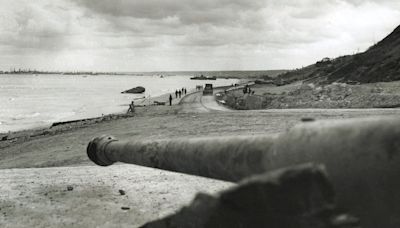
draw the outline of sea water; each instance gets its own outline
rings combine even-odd
[[[184,87],[188,90],[194,89],[197,85],[202,85],[205,83],[211,83],[215,86],[231,85],[238,82],[236,79],[218,79],[215,81],[204,81],[190,80],[190,76],[169,76],[161,77],[156,75],[152,76],[112,75],[41,75],[0,75],[0,133],[40,127],[45,127],[49,126],[54,122],[71,120],[101,116],[107,114],[125,112],[128,108],[128,104],[135,99],[153,97],[168,93],[174,93],[176,89],[179,89]],[[142,86],[146,88],[146,92],[142,94],[121,94],[122,91],[130,89],[137,86]]]

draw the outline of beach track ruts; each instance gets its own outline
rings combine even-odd
[[[200,112],[221,111],[233,111],[229,109],[218,104],[213,96],[203,96],[202,91],[198,91],[187,95],[183,97],[179,103],[180,107],[182,105],[181,112],[185,113],[192,112]],[[214,89],[214,94],[217,92],[221,91],[225,88],[228,88],[226,87],[218,87]]]

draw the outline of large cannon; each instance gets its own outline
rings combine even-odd
[[[311,162],[325,165],[327,172],[336,192],[337,204],[346,209],[361,219],[363,227],[400,227],[400,119],[350,119],[346,120],[325,122],[319,121],[299,125],[280,135],[259,135],[255,136],[200,138],[151,141],[120,141],[111,136],[103,136],[92,140],[88,145],[87,152],[90,159],[98,165],[107,166],[117,162],[122,162],[134,164],[236,182],[253,175]]]

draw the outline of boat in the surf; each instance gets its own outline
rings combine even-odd
[[[121,92],[122,93],[129,93],[138,94],[143,93],[145,92],[145,88],[141,86],[139,86],[134,88]]]

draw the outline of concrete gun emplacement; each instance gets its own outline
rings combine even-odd
[[[335,192],[335,204],[359,218],[361,227],[400,227],[400,119],[386,118],[376,119],[355,119],[331,121],[318,121],[302,124],[278,135],[260,135],[236,137],[224,137],[181,139],[150,141],[120,141],[111,136],[103,136],[92,140],[88,145],[87,152],[90,159],[98,165],[107,166],[117,162],[121,162],[179,172],[228,181],[242,183],[253,176],[278,170],[310,163],[322,165],[327,172],[329,181],[332,185]]]

